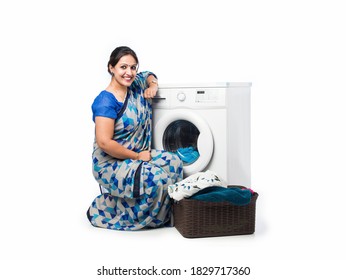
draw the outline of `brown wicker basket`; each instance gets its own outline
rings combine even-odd
[[[226,202],[209,202],[190,199],[183,199],[177,202],[173,202],[174,225],[181,235],[187,238],[214,237],[221,236],[252,234],[255,232],[255,223],[256,201],[259,194],[253,193],[251,201],[248,205],[242,206],[233,205]]]

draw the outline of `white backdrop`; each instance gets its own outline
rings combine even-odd
[[[26,1],[14,0],[9,2],[2,1],[0,5],[1,50],[0,55],[1,91],[0,118],[2,131],[1,144],[1,242],[2,279],[17,279],[32,278],[59,279],[72,276],[85,279],[99,279],[95,270],[102,266],[115,267],[158,266],[188,268],[195,265],[250,266],[253,274],[246,279],[263,279],[271,276],[286,279],[320,276],[342,279],[346,245],[344,214],[346,138],[344,126],[346,45],[344,38],[346,22],[342,1],[295,1],[220,1],[195,1],[177,0],[169,2],[155,0],[105,1]],[[110,82],[106,66],[111,51],[119,45],[128,45],[136,51],[140,61],[140,70],[151,70],[158,75],[160,83],[191,82],[252,82],[252,187],[260,194],[257,204],[256,235],[189,240],[184,238],[174,229],[126,233],[92,228],[87,220],[85,213],[99,189],[91,173],[91,151],[93,139],[93,126],[90,107],[94,97]]]

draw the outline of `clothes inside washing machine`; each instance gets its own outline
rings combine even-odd
[[[198,151],[193,147],[185,147],[181,148],[178,148],[177,150],[177,154],[181,160],[185,163],[190,164],[194,162],[198,159],[199,155]]]
[[[192,123],[188,121],[184,120],[176,120],[169,125],[165,130],[163,137],[163,145],[165,150],[176,153],[180,158],[183,162],[185,166],[193,163],[199,158],[199,154],[197,146],[197,141],[200,133],[196,126]]]

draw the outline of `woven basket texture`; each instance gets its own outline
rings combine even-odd
[[[256,201],[259,194],[253,193],[251,201],[248,205],[242,206],[233,205],[226,202],[209,202],[190,199],[183,199],[177,202],[173,202],[173,207],[174,225],[181,235],[187,238],[211,237],[237,235],[252,234],[255,232],[255,223]]]

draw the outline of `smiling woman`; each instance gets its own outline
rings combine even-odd
[[[87,216],[93,226],[121,230],[134,230],[171,225],[171,213],[170,200],[168,194],[168,186],[182,178],[182,162],[175,154],[161,150],[151,150],[151,121],[152,117],[151,98],[155,96],[158,89],[157,76],[149,71],[138,73],[138,59],[134,51],[127,47],[118,47],[112,52],[108,65],[108,71],[112,76],[109,85],[95,99],[92,105],[93,117],[95,124],[95,139],[93,149],[93,176],[106,192],[95,198],[87,212]]]

